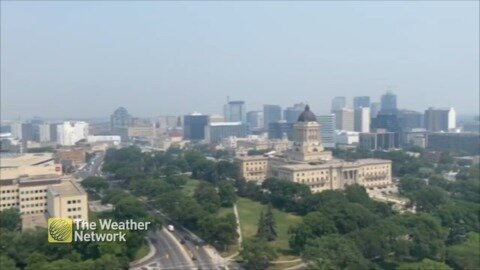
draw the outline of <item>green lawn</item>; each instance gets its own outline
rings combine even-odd
[[[263,208],[265,211],[267,206],[251,200],[249,199],[238,197],[237,206],[240,218],[240,224],[243,237],[248,238],[254,237],[257,231],[257,226],[260,213]],[[272,246],[276,248],[283,255],[289,254],[289,246],[288,242],[289,236],[287,232],[290,226],[300,223],[302,219],[301,217],[274,209],[274,214],[277,226],[277,232],[278,236],[276,241],[271,242]],[[288,259],[288,257],[282,257],[282,259]]]
[[[150,249],[148,245],[147,244],[143,244],[140,248],[135,255],[135,258],[132,260],[134,261],[138,260],[144,257],[149,253]]]
[[[232,213],[233,215],[234,212],[232,207],[221,207],[218,212],[217,215],[219,217],[225,216],[230,213]]]
[[[199,180],[193,179],[189,179],[186,184],[182,187],[182,191],[185,195],[189,196],[193,196],[196,188],[200,182]]]

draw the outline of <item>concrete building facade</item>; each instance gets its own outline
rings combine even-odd
[[[248,132],[247,128],[245,124],[241,122],[219,122],[215,123],[209,123],[205,128],[205,140],[210,143],[220,143],[222,140],[231,136],[238,137],[246,137]]]
[[[345,108],[336,111],[334,112],[335,116],[335,122],[336,120],[335,129],[337,130],[354,131],[354,112],[352,109]]]
[[[86,140],[89,134],[89,130],[88,123],[81,121],[75,122],[71,121],[69,122],[65,122],[57,126],[57,143],[66,146],[70,146],[74,145],[79,141],[84,139]]]
[[[354,111],[354,131],[359,132],[369,132],[370,130],[370,108],[368,107],[357,107]]]
[[[435,108],[431,107],[425,111],[424,118],[425,116],[425,127],[427,131],[436,132],[442,131],[447,132],[455,128],[456,126],[456,114],[454,108]]]

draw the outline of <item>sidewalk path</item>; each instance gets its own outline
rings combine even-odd
[[[141,258],[138,260],[134,261],[130,263],[130,267],[135,267],[133,266],[138,265],[148,260],[154,256],[156,251],[155,247],[152,245],[151,241],[147,238],[146,240],[148,241],[148,245],[150,249],[148,254],[142,258]]]

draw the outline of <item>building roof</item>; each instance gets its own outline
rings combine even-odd
[[[370,165],[379,164],[384,164],[391,163],[391,160],[375,159],[362,159],[356,160],[351,162],[338,159],[334,159],[332,160],[320,163],[310,163],[304,162],[296,164],[283,165],[278,168],[289,170],[291,171],[300,170],[305,170],[326,169],[331,167],[350,166]]]
[[[53,153],[29,153],[29,154],[7,155],[2,155],[0,158],[0,167],[9,167],[30,166],[35,165],[50,161],[53,159]]]
[[[61,181],[59,185],[53,185],[49,186],[50,191],[60,196],[76,196],[85,194],[85,192],[76,184],[73,181],[69,180],[63,180],[65,181]]]
[[[317,122],[316,116],[310,110],[309,105],[306,105],[305,107],[305,111],[301,113],[297,121],[300,122]]]
[[[212,126],[238,126],[242,125],[242,122],[213,122],[208,125]]]

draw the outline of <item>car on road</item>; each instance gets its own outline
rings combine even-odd
[[[170,224],[170,225],[167,226],[167,230],[171,232],[175,231],[174,230],[174,226]]]

